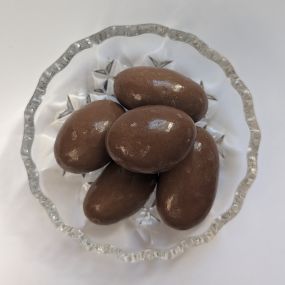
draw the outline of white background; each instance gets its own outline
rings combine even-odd
[[[90,0],[73,1],[69,0],[55,1],[30,0],[20,1],[13,0],[7,1],[0,0],[0,120],[1,124],[0,141],[0,187],[2,195],[0,201],[0,284],[197,284],[285,284],[285,249],[284,205],[285,197],[284,180],[285,158],[284,143],[285,137],[284,130],[285,82],[284,77],[285,55],[285,0],[218,0],[214,1],[204,0],[185,1],[153,0],[137,1],[133,0],[109,1]],[[185,254],[171,261],[156,260],[142,263],[128,264],[114,258],[85,251],[72,239],[56,230],[43,209],[30,192],[24,167],[20,155],[20,147],[23,129],[23,112],[42,72],[62,54],[71,43],[97,32],[110,25],[149,23],[160,24],[193,33],[231,61],[236,71],[251,91],[254,99],[256,115],[261,128],[262,138],[259,155],[259,170],[257,178],[247,195],[244,205],[239,215],[226,225],[210,243],[191,249]]]

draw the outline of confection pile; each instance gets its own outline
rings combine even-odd
[[[208,214],[213,204],[216,195],[219,172],[219,157],[216,144],[212,136],[204,129],[194,125],[204,117],[208,108],[208,100],[203,88],[192,80],[174,71],[162,68],[152,67],[133,67],[123,71],[116,76],[114,83],[114,92],[119,104],[112,101],[102,100],[90,103],[72,114],[66,121],[58,133],[54,147],[55,158],[60,167],[71,173],[83,174],[97,170],[108,164],[97,179],[93,183],[87,193],[83,205],[85,215],[91,222],[101,225],[107,225],[115,223],[132,215],[142,208],[156,187],[156,205],[158,213],[165,224],[178,230],[187,230],[201,222]]]

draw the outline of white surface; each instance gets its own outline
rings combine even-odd
[[[284,155],[283,142],[285,138],[283,128],[285,96],[284,89],[285,39],[284,35],[285,21],[285,1],[270,1],[250,0],[228,1],[157,1],[74,1],[6,1],[2,0],[0,12],[0,86],[1,94],[0,117],[1,121],[0,180],[2,195],[0,205],[0,284],[155,284],[159,282],[165,284],[272,284],[284,284],[285,274],[284,270],[285,236],[283,213],[285,195],[284,186]],[[241,213],[222,229],[211,243],[192,249],[187,253],[171,261],[156,260],[151,262],[127,264],[110,256],[99,255],[84,251],[75,241],[55,229],[43,209],[30,193],[25,170],[19,154],[23,128],[23,111],[34,90],[41,72],[57,59],[72,42],[90,35],[109,25],[146,23],[152,22],[183,30],[197,35],[216,50],[228,58],[253,94],[256,114],[260,125],[262,136],[259,159],[259,172],[256,180],[248,193]]]

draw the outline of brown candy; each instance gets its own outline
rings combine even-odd
[[[118,165],[114,162],[111,162],[92,185],[88,191],[83,204],[84,212],[87,218],[93,223],[101,225],[107,225],[115,223],[134,214],[136,212],[143,207],[156,185],[157,175],[143,174],[134,173],[127,170]]]
[[[213,204],[215,197],[217,188],[219,171],[219,157],[215,141],[207,131],[201,128],[197,128],[197,135],[195,140],[194,147],[190,152],[186,158],[173,169],[160,175],[156,195],[157,209],[163,221],[169,226],[179,230],[186,230],[193,227],[202,221],[208,214]]]
[[[180,110],[166,106],[147,106],[134,109],[121,116],[112,126],[107,133],[106,138],[106,148],[112,159],[121,166],[131,171],[139,173],[157,173],[169,170],[186,157],[194,143],[196,132],[196,128],[192,120],[187,114]]]
[[[74,173],[85,173],[93,171],[102,167],[112,160],[105,149],[105,136],[107,131],[116,119],[120,117],[124,112],[124,109],[118,104],[111,101],[103,100],[93,102],[85,106],[72,114],[67,120],[61,128],[57,136],[54,147],[54,152],[57,163],[66,171]]]
[[[207,97],[203,89],[199,85],[189,78],[169,69],[150,67],[133,67],[123,71],[116,76],[114,83],[114,91],[117,99],[122,105],[128,109],[132,109],[137,107],[149,105],[164,105],[174,107],[183,111],[189,115],[193,120],[195,122],[201,120],[206,113],[208,108],[208,102]]]

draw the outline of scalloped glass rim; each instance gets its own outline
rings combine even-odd
[[[51,220],[57,229],[67,234],[75,239],[86,249],[93,252],[106,253],[127,262],[134,262],[152,259],[171,259],[186,251],[188,248],[209,242],[225,224],[238,214],[241,208],[247,192],[255,179],[257,174],[257,160],[258,152],[261,136],[260,130],[254,112],[252,96],[249,90],[238,76],[230,62],[224,57],[218,53],[193,34],[173,29],[157,24],[140,24],[142,25],[120,26],[111,26],[91,36],[78,41],[72,44],[57,61],[45,70],[41,76],[35,91],[26,108],[24,114],[24,134],[21,149],[21,154],[27,171],[30,188],[32,193],[45,209]],[[198,236],[189,237],[179,242],[173,247],[169,249],[148,249],[137,252],[128,252],[118,247],[107,244],[98,244],[90,241],[88,237],[80,230],[67,224],[61,219],[53,202],[42,193],[39,183],[39,175],[36,170],[36,166],[31,156],[31,150],[35,135],[34,116],[42,100],[41,98],[45,95],[47,86],[53,77],[55,75],[66,67],[75,55],[81,51],[90,48],[94,45],[98,45],[109,38],[117,36],[122,36],[131,37],[140,35],[149,33],[164,37],[169,37],[170,40],[183,42],[192,46],[202,55],[220,66],[236,91],[240,94],[243,104],[245,119],[250,131],[250,137],[247,155],[247,170],[246,175],[240,183],[235,193],[235,196],[231,206],[228,210],[213,221],[207,231]]]

